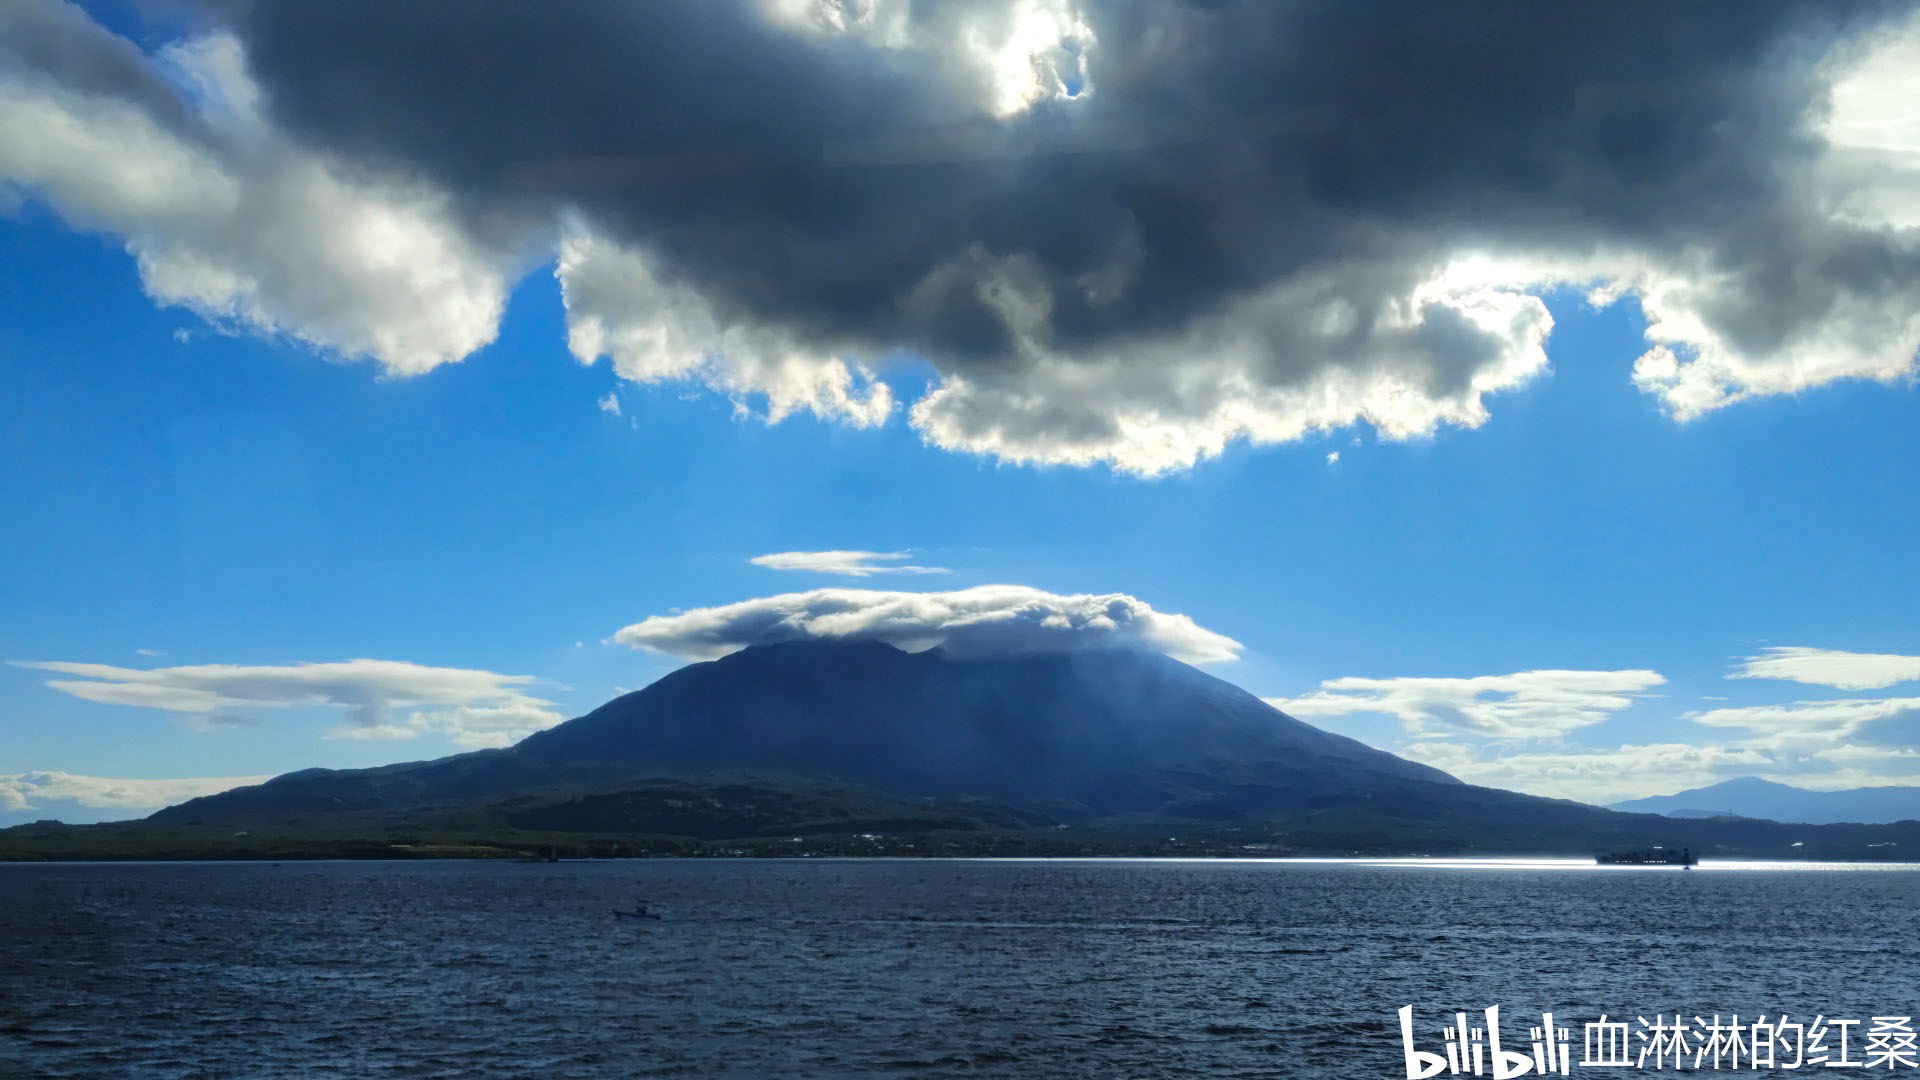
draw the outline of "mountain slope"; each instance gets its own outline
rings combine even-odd
[[[1873,824],[1920,819],[1920,786],[1871,787],[1830,791],[1814,791],[1748,776],[1665,796],[1656,796],[1612,804],[1611,809],[1630,812],[1694,816],[1707,813],[1789,822],[1819,824],[1852,822]]]
[[[1314,786],[1393,784],[1406,781],[1457,783],[1445,774],[1299,722],[1236,687],[1161,655],[1114,651],[1035,654],[985,659],[952,658],[940,650],[909,654],[886,644],[801,642],[749,649],[706,664],[690,665],[585,716],[522,741],[519,752],[558,767],[619,762],[636,770],[683,773],[728,769],[763,769],[834,777],[892,792],[943,796],[959,794],[1026,802],[1064,800],[1104,813],[1154,809],[1155,792],[1141,789],[1144,778],[1174,774],[1247,778]]]

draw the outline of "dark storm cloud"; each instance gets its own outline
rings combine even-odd
[[[853,42],[821,43],[769,24],[747,4],[349,4],[252,5],[238,9],[238,28],[279,120],[301,134],[357,156],[381,157],[419,168],[482,205],[536,208],[571,202],[589,208],[597,225],[625,238],[644,237],[653,252],[696,280],[716,301],[819,334],[861,325],[880,335],[900,332],[887,317],[897,290],[964,246],[985,179],[981,167],[832,168],[826,153],[877,137],[918,135],[967,118],[930,87]],[[986,352],[1001,342],[975,312],[936,305],[917,320],[945,340]]]
[[[1920,341],[1920,127],[1904,124],[1900,73],[1920,63],[1915,3],[1076,3],[1071,0],[714,0],[710,2],[204,2],[201,36],[149,56],[58,0],[0,8],[0,176],[74,222],[126,236],[154,298],[417,375],[492,341],[514,279],[550,257],[563,290],[570,353],[634,381],[693,380],[780,418],[797,410],[862,427],[887,422],[895,390],[872,369],[904,349],[938,370],[906,412],[927,443],[1017,462],[1097,464],[1148,475],[1188,466],[1239,440],[1270,444],[1364,422],[1389,439],[1484,422],[1487,398],[1542,376],[1553,319],[1540,295],[1559,286],[1638,304],[1648,324],[1632,380],[1682,420],[1753,395],[1787,393],[1842,378],[1908,379]],[[1836,79],[1850,111],[1828,123]]]
[[[79,7],[24,2],[0,5],[0,72],[12,67],[40,73],[73,89],[137,101],[156,118],[182,129],[194,126],[175,89],[158,77],[138,47],[95,24]]]
[[[1804,127],[1821,91],[1811,66],[1836,33],[1885,14],[1890,4],[1106,4],[1084,10],[1094,36],[1085,101],[1049,102],[1005,122],[983,117],[938,64],[879,52],[852,39],[798,35],[745,4],[352,3],[238,5],[231,12],[279,121],[326,146],[409,163],[488,207],[561,200],[586,206],[598,227],[642,244],[718,304],[818,336],[1008,364],[1008,327],[980,298],[966,261],[1021,256],[1051,291],[1049,343],[1071,350],[1181,325],[1236,295],[1329,261],[1367,262],[1392,283],[1366,302],[1392,295],[1460,241],[1516,240],[1578,250],[1603,238],[1669,247],[1748,222],[1814,150]],[[914,7],[915,44],[940,50],[952,5]],[[1125,303],[1085,284],[1109,270]],[[1765,249],[1727,257],[1765,263]]]

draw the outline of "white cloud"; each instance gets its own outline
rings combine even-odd
[[[1242,646],[1228,637],[1203,629],[1185,615],[1160,612],[1126,594],[1059,595],[1024,586],[990,585],[955,591],[918,593],[852,589],[825,589],[781,595],[645,619],[614,634],[616,642],[693,659],[712,659],[748,646],[809,639],[876,640],[913,650],[941,644],[955,651],[973,654],[1111,647],[1152,649],[1194,664],[1235,660]]]
[[[1920,679],[1920,656],[1862,653],[1805,647],[1772,647],[1764,650],[1762,655],[1746,657],[1728,678],[1756,678],[1785,680],[1846,690],[1879,689],[1899,683]]]
[[[1042,343],[1052,295],[1017,259],[955,268],[974,282],[982,300],[1001,314],[1022,361],[1003,374],[947,375],[908,411],[913,424],[930,444],[1030,464],[1107,464],[1119,471],[1144,476],[1162,475],[1219,455],[1236,439],[1259,445],[1288,442],[1366,421],[1384,438],[1400,440],[1430,435],[1444,424],[1473,429],[1486,421],[1485,396],[1522,386],[1547,370],[1545,343],[1554,322],[1541,299],[1499,282],[1464,276],[1453,268],[1387,298],[1364,317],[1351,299],[1391,272],[1375,266],[1336,266],[1306,281],[1290,280],[1243,299],[1177,332],[1085,355],[1062,353]]]
[[[426,727],[404,723],[384,723],[338,725],[327,732],[325,737],[334,740],[363,741],[397,741],[417,738],[427,733]]]
[[[1468,782],[1546,796],[1603,804],[1706,786],[1733,778],[1752,776],[1814,790],[1920,783],[1920,752],[1911,748],[1845,743],[1798,749],[1749,741],[1697,745],[1681,743],[1625,744],[1612,748],[1569,747],[1539,752],[1490,754],[1483,748],[1439,740],[1420,740],[1398,751],[1401,755],[1439,768]]]
[[[610,392],[598,400],[597,404],[600,411],[619,418],[622,414],[622,409],[616,393]]]
[[[1612,713],[1628,708],[1644,692],[1666,682],[1658,672],[1647,670],[1586,671],[1576,670],[1536,670],[1503,675],[1460,677],[1337,678],[1323,682],[1315,692],[1294,699],[1267,699],[1270,704],[1296,717],[1309,718],[1365,713],[1392,715],[1413,735],[1433,734],[1435,728],[1449,728],[1495,739],[1547,739],[1602,722]]]
[[[189,799],[267,781],[270,776],[166,779],[130,779],[95,777],[55,771],[32,771],[0,775],[0,812],[30,812],[54,801],[71,802],[90,808],[145,813]]]
[[[1852,737],[1869,724],[1920,710],[1920,698],[1886,698],[1882,699],[1848,699],[1720,708],[1686,714],[1687,718],[1709,727],[1745,729],[1767,737],[1776,742],[1787,742],[1809,737],[1824,740]]]
[[[1836,295],[1820,320],[1801,327],[1795,337],[1764,350],[1745,348],[1703,322],[1702,312],[1729,304],[1739,283],[1704,280],[1667,279],[1647,283],[1641,299],[1649,339],[1659,342],[1634,361],[1632,377],[1635,386],[1660,398],[1677,420],[1689,420],[1732,403],[1755,397],[1794,394],[1840,380],[1869,379],[1891,384],[1913,378],[1915,349],[1920,349],[1920,302],[1899,296]]]
[[[1870,227],[1910,228],[1920,224],[1920,118],[1910,106],[1920,92],[1920,19],[1917,15],[1877,36],[1854,59],[1831,89],[1831,104],[1822,129],[1830,148],[1822,164],[1822,181],[1835,195],[1837,216]]]
[[[863,428],[883,423],[893,408],[891,390],[864,365],[802,344],[792,334],[775,327],[725,320],[692,288],[660,280],[641,253],[612,244],[576,224],[562,237],[556,270],[567,314],[568,350],[584,365],[608,356],[617,375],[632,382],[693,381],[734,398],[738,410],[745,413],[747,399],[758,396],[765,401],[767,423],[776,423],[798,410]]]
[[[1626,744],[1613,749],[1570,749],[1488,756],[1479,748],[1441,740],[1419,740],[1398,751],[1402,756],[1439,768],[1470,783],[1601,804],[1706,785],[1735,776],[1769,772],[1776,764],[1774,757],[1750,747],[1688,745],[1680,743]]]
[[[753,557],[748,561],[753,565],[775,570],[807,572],[857,577],[886,573],[921,574],[947,574],[949,568],[906,564],[904,560],[912,557],[912,551],[880,552],[856,550],[828,550],[830,551],[773,553]]]
[[[0,65],[0,180],[24,187],[74,226],[122,237],[148,294],[162,304],[184,307],[215,323],[295,338],[343,356],[376,358],[390,375],[416,374],[459,359],[491,341],[505,304],[510,259],[466,234],[444,194],[416,181],[330,161],[272,132],[258,110],[259,98],[237,40],[223,31],[171,45],[157,57],[142,58],[149,81],[184,83],[192,92],[175,105],[192,110],[191,123],[162,118],[155,103],[64,85],[43,73]],[[69,21],[69,32],[93,47],[138,52],[83,16]]]
[[[1329,465],[1337,464],[1340,460],[1340,451],[1328,451],[1325,457],[1325,461]]]
[[[1781,306],[1780,294],[1750,288],[1754,280],[1717,272],[1711,255],[1701,251],[1619,275],[1607,288],[1638,295],[1652,346],[1633,366],[1634,383],[1661,398],[1675,417],[1685,420],[1746,398],[1792,393],[1848,378],[1911,383],[1920,346],[1920,295],[1903,278],[1920,254],[1913,228],[1920,225],[1920,128],[1911,105],[1920,68],[1920,18],[1913,18],[1885,33],[1838,72],[1821,135],[1827,148],[1806,175],[1794,176],[1811,208],[1807,218],[1768,223],[1768,241],[1777,253],[1768,287],[1789,281],[1792,310],[1766,315],[1767,305]],[[1741,335],[1727,331],[1734,319],[1762,332]]]
[[[1812,751],[1805,757],[1815,770],[1772,775],[1768,778],[1815,790],[1839,790],[1858,787],[1920,784],[1920,749],[1858,744],[1842,744]]]
[[[76,677],[49,680],[48,687],[93,702],[156,708],[209,718],[231,709],[328,706],[349,708],[349,724],[333,731],[334,738],[411,738],[425,732],[443,733],[462,747],[501,746],[564,719],[549,702],[529,695],[521,688],[536,681],[532,676],[506,675],[483,670],[431,667],[400,661],[358,659],[349,661],[271,666],[201,665],[143,669],[59,661],[11,661],[14,665]],[[394,709],[441,707],[394,720]]]
[[[408,740],[431,734],[442,734],[461,747],[475,749],[507,746],[529,734],[558,723],[559,715],[538,702],[530,701],[493,706],[460,706],[411,712],[400,722],[383,722],[371,725],[351,724],[337,726],[326,733],[329,739],[364,740]]]

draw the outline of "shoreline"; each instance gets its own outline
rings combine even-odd
[[[360,863],[462,863],[560,866],[662,862],[813,863],[895,863],[916,862],[1017,864],[1112,863],[1192,864],[1201,863],[1284,866],[1351,866],[1450,869],[1574,870],[1603,873],[1683,871],[1682,866],[1597,864],[1591,858],[1568,855],[1404,855],[1357,856],[1305,855],[1036,855],[1014,856],[974,855],[674,855],[568,858],[553,862],[484,856],[379,856],[115,858],[0,858],[0,866],[65,866],[302,865]],[[1920,860],[1730,859],[1701,860],[1692,870],[1722,872],[1785,870],[1920,870]]]

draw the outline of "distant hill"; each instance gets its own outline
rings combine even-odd
[[[849,785],[773,776],[717,775],[694,778],[634,780],[604,788],[562,785],[502,797],[425,803],[409,808],[363,808],[285,813],[240,812],[219,821],[141,821],[69,826],[47,820],[0,830],[0,858],[297,858],[337,856],[502,855],[549,850],[575,855],[700,853],[716,844],[762,848],[776,854],[820,836],[866,839],[853,853],[904,851],[928,835],[948,836],[963,854],[983,836],[1050,828],[1051,819],[974,800],[897,799]]]
[[[1628,812],[1658,813],[1673,817],[1735,816],[1786,822],[1821,824],[1850,822],[1871,824],[1920,819],[1920,786],[1893,786],[1817,791],[1750,777],[1735,779],[1666,796],[1656,796],[1611,804],[1612,809]]]

